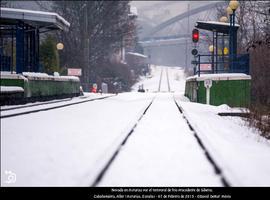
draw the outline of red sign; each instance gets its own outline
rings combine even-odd
[[[212,70],[211,64],[200,64],[200,70],[207,71],[208,70]]]
[[[81,76],[82,75],[82,71],[81,68],[68,68],[68,76]]]

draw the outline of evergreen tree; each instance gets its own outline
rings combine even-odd
[[[40,48],[40,59],[44,70],[43,71],[49,74],[53,74],[53,72],[59,72],[59,56],[58,52],[56,48],[56,42],[54,38],[50,35],[48,35],[46,39],[41,43]]]

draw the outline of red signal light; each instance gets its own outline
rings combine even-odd
[[[192,40],[195,44],[196,43],[199,41],[199,30],[197,29],[193,29],[192,34]]]

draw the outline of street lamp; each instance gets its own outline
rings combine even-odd
[[[233,9],[232,11],[231,7],[228,6],[226,9],[227,15],[229,16],[233,14]]]
[[[215,46],[211,45],[209,47],[209,52],[212,53],[214,52],[214,47]]]
[[[219,21],[225,23],[229,20],[228,19],[226,16],[222,16]]]
[[[222,60],[223,69],[224,67],[224,55],[225,55],[223,50],[225,45],[224,36],[224,32],[222,35],[222,48],[221,53],[218,54],[222,56],[221,58]],[[228,18],[226,16],[222,16],[219,21],[225,23],[229,22],[228,21]],[[227,8],[229,8],[227,12],[232,13],[233,12],[230,7]]]
[[[230,56],[231,70],[235,69],[234,68],[235,54],[236,56],[237,50],[237,39],[235,25],[235,12],[239,5],[239,2],[235,0],[231,0],[233,1],[230,1],[229,5],[226,10],[228,15],[229,15],[230,19],[230,23],[229,36],[230,40],[229,41],[229,52]]]
[[[224,47],[223,52],[224,55],[227,55],[229,52],[228,48],[226,47]]]
[[[63,43],[57,43],[56,47],[58,51],[59,50],[63,50],[64,46]]]
[[[232,10],[236,10],[238,7],[239,6],[239,2],[235,0],[231,0],[233,1],[230,1],[229,6]]]
[[[209,46],[209,51],[211,54],[211,60],[212,64],[211,69],[212,67],[212,71],[214,74],[214,46],[212,45]]]

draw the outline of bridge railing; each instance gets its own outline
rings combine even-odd
[[[227,56],[223,55],[198,55],[194,58],[196,58],[194,70],[194,75],[206,74],[223,73],[242,73],[249,74],[249,54],[239,54],[234,56],[234,58],[230,58],[227,54]]]

